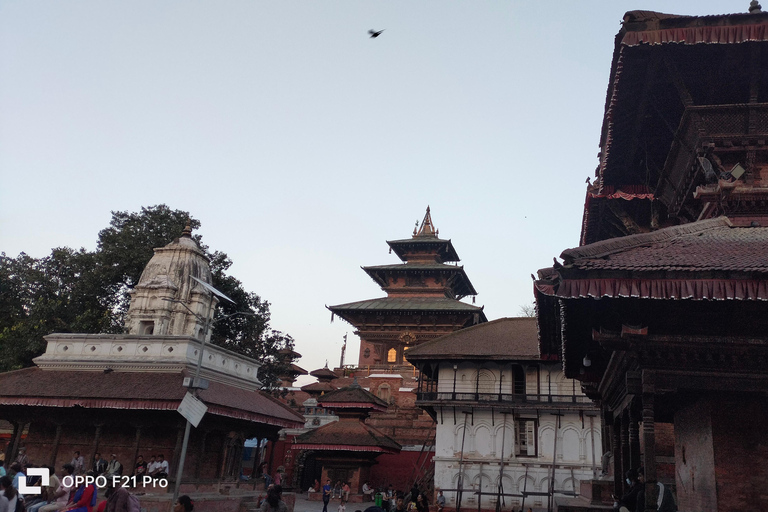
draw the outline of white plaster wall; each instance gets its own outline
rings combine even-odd
[[[438,415],[435,460],[435,486],[443,490],[450,507],[456,505],[456,492],[446,490],[458,488],[459,466],[463,467],[464,479],[462,505],[476,507],[478,498],[473,492],[480,489],[484,492],[496,492],[500,481],[506,492],[519,493],[524,490],[546,492],[551,478],[556,417],[544,409],[538,410],[538,453],[536,457],[514,456],[515,434],[513,416],[509,416],[505,425],[501,412],[474,408],[474,415],[467,418],[463,455],[461,449],[465,415],[457,409],[455,419],[453,408],[448,406]],[[557,452],[555,458],[555,490],[579,490],[578,480],[593,478],[592,434],[594,436],[594,467],[599,469],[602,455],[601,429],[599,416],[593,416],[590,430],[590,416],[581,417],[579,412],[569,412],[560,417],[560,426],[557,432]],[[574,386],[570,380],[563,378],[561,370],[554,364],[537,373],[533,367],[526,375],[527,392],[534,394],[538,385],[542,394],[546,394],[551,382],[551,394],[572,395]],[[458,364],[456,392],[475,393],[477,370],[471,363]],[[438,392],[452,392],[454,371],[452,365],[447,365],[439,371]],[[485,372],[492,374],[498,391],[499,367],[489,364],[481,369],[481,383],[492,379]],[[502,392],[511,393],[512,375],[508,365],[502,366],[503,378]],[[496,504],[496,496],[482,496],[481,508],[493,508]],[[525,506],[535,506],[547,503],[545,497],[529,497]],[[522,505],[521,499],[506,497],[505,508]],[[537,414],[528,407],[523,416],[536,418]],[[504,470],[500,473],[500,457],[504,455]],[[525,480],[526,464],[528,468],[527,490]],[[581,396],[580,386],[576,386],[576,394]]]

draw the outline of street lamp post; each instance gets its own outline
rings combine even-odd
[[[208,313],[206,318],[202,318],[188,307],[183,301],[168,298],[164,298],[165,301],[181,304],[188,311],[199,320],[203,321],[204,327],[200,341],[201,345],[199,352],[193,380],[189,388],[196,394],[198,387],[207,335],[211,325],[217,322],[237,315],[256,316],[256,314],[251,312],[238,312],[223,316],[215,320],[211,320],[214,303],[214,295],[219,296],[229,301],[235,303],[231,299],[211,286],[193,277],[191,278],[206,286],[212,293]],[[176,476],[175,485],[171,507],[171,511],[179,496],[180,489],[192,423],[187,419],[179,461]]]

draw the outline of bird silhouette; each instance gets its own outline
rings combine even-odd
[[[370,34],[370,38],[377,38],[380,34],[381,36],[382,32],[386,29],[379,30],[381,31],[376,31],[372,29],[367,32]]]

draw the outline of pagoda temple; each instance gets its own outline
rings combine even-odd
[[[462,266],[456,264],[460,260],[450,240],[441,239],[432,221],[429,206],[419,228],[415,228],[411,238],[387,242],[390,248],[404,263],[397,264],[363,267],[364,271],[387,293],[386,297],[355,302],[329,307],[333,314],[339,316],[354,326],[360,338],[360,350],[358,362],[359,367],[388,367],[408,364],[403,357],[404,351],[423,342],[460,329],[486,321],[483,308],[465,303],[460,299],[477,294]]]
[[[616,495],[625,495],[624,471],[644,466],[646,483],[637,510],[657,510],[658,483],[675,490],[680,511],[768,509],[768,470],[763,462],[768,442],[768,374],[765,363],[768,359],[768,208],[768,16],[754,0],[746,13],[698,17],[642,11],[627,12],[616,40],[601,137],[600,161],[594,181],[588,186],[580,247],[565,250],[553,267],[540,270],[535,286],[541,357],[561,358],[566,377],[578,379],[587,395],[599,401],[609,435]],[[664,452],[664,438],[673,430],[671,451]]]
[[[322,464],[322,472],[319,480],[323,483],[327,480],[349,482],[352,490],[353,501],[362,500],[362,486],[366,481],[370,481],[370,467],[376,464],[377,456],[384,454],[398,454],[402,447],[394,440],[374,427],[366,424],[365,420],[372,411],[385,412],[388,404],[364,389],[355,381],[349,386],[328,392],[317,400],[318,405],[332,410],[338,415],[339,420],[309,431],[296,437],[292,446],[293,450],[310,450],[317,454],[316,460]],[[315,493],[310,499],[320,499],[320,493]]]

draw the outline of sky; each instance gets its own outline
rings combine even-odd
[[[351,325],[332,317],[326,307],[385,295],[359,267],[400,262],[385,241],[409,237],[429,204],[441,238],[451,239],[489,319],[514,316],[533,300],[531,275],[550,264],[565,249],[578,245],[587,177],[594,175],[613,44],[625,11],[637,9],[695,15],[747,12],[748,0],[518,1],[208,1],[0,0],[0,252],[44,257],[54,246],[95,249],[98,231],[109,225],[112,211],[135,211],[158,203],[189,211],[203,223],[199,232],[211,249],[226,252],[234,262],[229,272],[271,304],[272,327],[292,335],[305,370],[339,365],[343,335],[350,333],[345,363],[356,364],[359,341]],[[368,29],[385,30],[379,38],[368,38]]]

